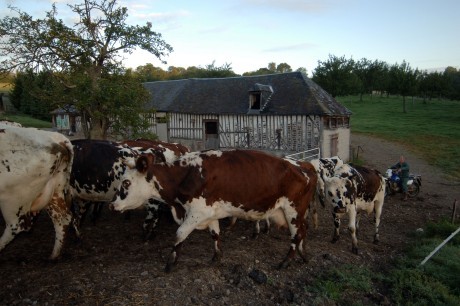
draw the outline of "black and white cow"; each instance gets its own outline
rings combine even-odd
[[[70,184],[74,201],[74,227],[79,231],[81,218],[85,213],[91,203],[96,203],[100,206],[104,203],[109,203],[113,198],[117,189],[120,184],[120,179],[126,168],[126,163],[142,153],[149,152],[156,154],[163,162],[170,163],[189,149],[179,144],[173,144],[150,140],[132,140],[121,142],[121,143],[103,140],[91,140],[81,139],[72,141],[74,148],[75,156],[71,174]],[[148,213],[143,225],[145,238],[149,238],[157,224],[158,220],[158,211],[159,203],[153,200],[145,202]]]
[[[31,228],[33,216],[45,208],[52,220],[56,234],[54,246],[50,259],[57,259],[60,255],[67,234],[67,230],[71,222],[70,200],[67,195],[70,173],[73,157],[73,150],[70,141],[64,136],[58,133],[44,131],[33,128],[22,128],[17,125],[0,123],[0,208],[5,221],[6,227],[0,239],[0,251],[13,240],[16,235]]]
[[[315,159],[310,162],[315,168],[317,172],[318,176],[318,183],[317,187],[318,191],[318,199],[320,203],[324,208],[325,204],[325,180],[334,176],[335,170],[339,168],[344,164],[343,160],[337,156],[333,156],[335,157]]]
[[[185,154],[171,165],[156,162],[155,156],[149,154],[139,157],[134,168],[125,171],[120,188],[112,204],[115,210],[123,211],[136,208],[152,197],[159,199],[170,205],[174,219],[180,225],[176,233],[176,240],[165,270],[169,271],[177,262],[184,241],[193,230],[208,228],[214,241],[215,252],[213,259],[221,258],[219,219],[233,217],[251,220],[271,219],[279,225],[287,225],[291,234],[291,247],[280,267],[287,265],[297,251],[302,257],[303,243],[306,233],[306,223],[305,216],[309,205],[315,193],[317,177],[314,168],[308,163],[294,164],[282,159],[257,151],[246,150],[220,151],[210,151]]]
[[[340,218],[343,214],[348,213],[349,219],[349,228],[352,239],[352,252],[358,254],[356,231],[359,226],[359,217],[358,212],[365,211],[369,214],[374,212],[375,230],[374,243],[379,242],[379,231],[380,219],[384,202],[385,190],[385,181],[382,175],[376,170],[360,166],[352,166],[344,163],[340,168],[336,169],[333,177],[325,179],[325,186],[326,202],[331,204],[333,208],[333,217],[335,226],[333,242],[337,241],[339,237]]]

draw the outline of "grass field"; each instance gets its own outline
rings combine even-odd
[[[351,119],[352,133],[364,133],[400,143],[432,164],[440,168],[446,173],[457,179],[460,179],[460,165],[457,161],[460,157],[460,101],[432,100],[424,103],[422,99],[406,98],[406,113],[403,112],[403,103],[401,97],[364,97],[361,103],[358,96],[338,97],[339,101],[353,112]]]
[[[0,114],[0,120],[7,120],[16,122],[20,123],[25,127],[46,128],[50,128],[52,127],[52,123],[38,119],[36,119],[26,115],[16,114]]]
[[[0,82],[0,93],[8,93],[12,88],[12,84],[10,83],[4,83]]]

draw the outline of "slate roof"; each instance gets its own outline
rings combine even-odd
[[[146,106],[153,108],[158,111],[197,114],[249,114],[249,93],[260,90],[265,98],[262,102],[263,107],[259,114],[280,115],[332,115],[346,116],[351,115],[351,111],[339,103],[335,99],[303,73],[299,72],[290,72],[292,73],[275,74],[256,76],[246,76],[226,78],[198,78],[167,81],[148,82],[143,84],[152,95]]]
[[[51,114],[68,114],[79,115],[79,112],[74,105],[66,105],[60,108],[54,109],[54,110],[49,113]]]

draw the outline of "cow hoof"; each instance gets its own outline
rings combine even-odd
[[[277,268],[278,270],[285,269],[289,266],[290,262],[289,260],[283,260],[278,266]]]
[[[220,262],[220,261],[222,257],[222,252],[215,252],[213,258],[212,257],[212,262]]]
[[[334,236],[331,241],[331,243],[336,243],[339,239],[339,237]]]
[[[143,236],[143,240],[147,242],[147,241],[154,240],[155,236],[154,233],[150,232],[148,233],[144,233]]]
[[[61,256],[53,257],[50,256],[47,260],[48,263],[53,264],[57,263],[59,260],[60,262]]]
[[[253,239],[255,240],[256,239],[260,236],[259,235],[258,233],[253,233],[252,238]]]
[[[356,255],[358,255],[358,248],[356,247],[352,247],[352,253]]]
[[[172,272],[175,265],[176,264],[167,263],[167,265],[165,267],[164,272],[168,273]]]
[[[375,244],[379,244],[379,240],[377,239],[376,239],[372,242]]]

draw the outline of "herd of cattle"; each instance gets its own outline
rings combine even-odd
[[[0,121],[0,206],[6,227],[0,239],[0,251],[19,233],[30,229],[38,212],[45,208],[54,223],[55,241],[51,259],[58,259],[68,232],[71,226],[79,236],[81,217],[92,203],[105,203],[117,211],[125,211],[144,206],[148,212],[143,225],[145,236],[151,236],[158,220],[160,206],[169,207],[175,221],[179,224],[174,245],[165,270],[169,271],[176,263],[179,257],[183,242],[194,229],[208,229],[214,242],[214,260],[221,257],[219,220],[228,217],[257,221],[266,220],[289,229],[291,240],[289,251],[279,267],[287,266],[297,253],[303,258],[303,248],[307,227],[307,215],[311,211],[315,220],[318,203],[331,206],[335,228],[333,242],[339,238],[340,217],[348,213],[353,253],[358,253],[356,230],[359,223],[359,211],[375,212],[375,231],[374,242],[378,242],[380,217],[384,200],[385,180],[378,171],[345,163],[338,157],[318,159],[306,162],[277,157],[255,150],[242,150],[190,152],[184,145],[148,140],[134,140],[119,142],[99,140],[77,140],[71,141],[61,134],[23,127],[9,121]]]

